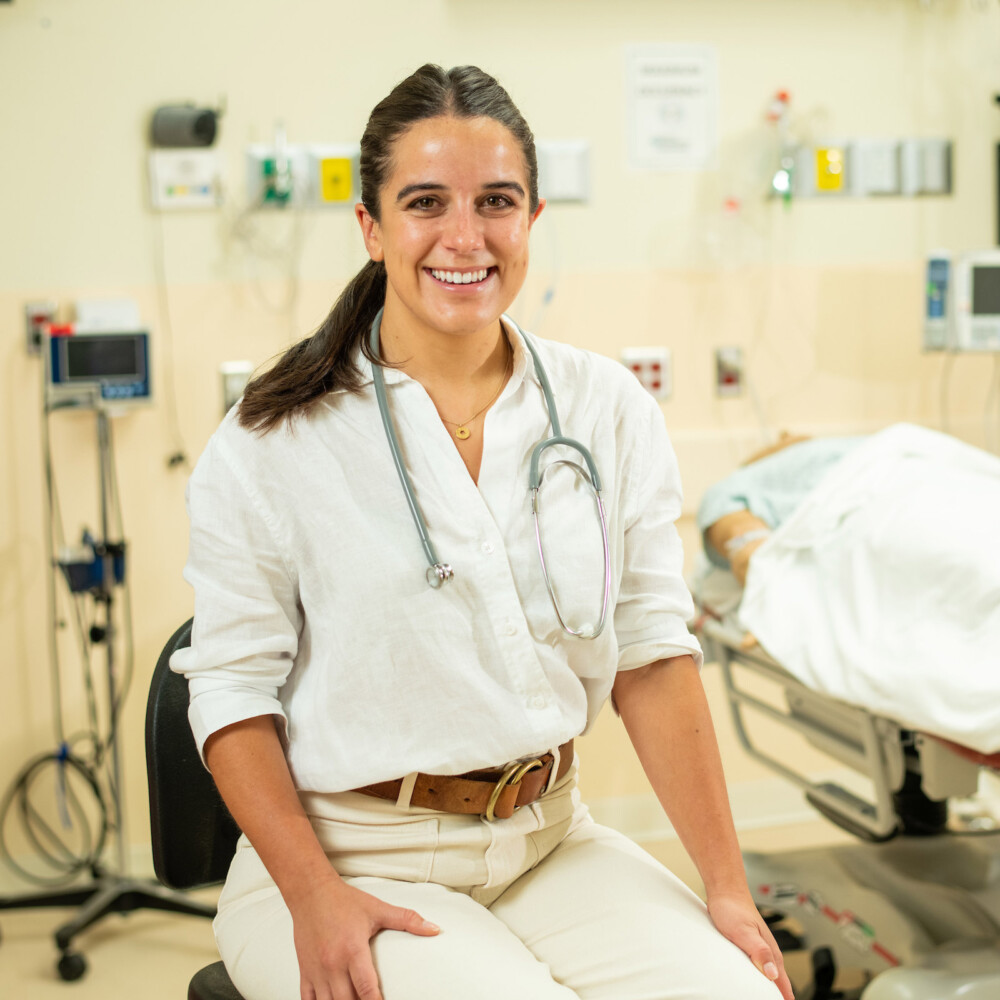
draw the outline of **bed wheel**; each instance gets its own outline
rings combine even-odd
[[[836,962],[832,950],[826,947],[815,948],[811,954],[812,982],[807,985],[804,990],[796,994],[798,1000],[860,1000],[864,985],[855,989],[841,990],[834,988],[837,972]]]
[[[775,939],[777,945],[782,954],[800,951],[807,947],[805,938],[794,932],[786,923],[786,914],[779,911],[758,907],[760,913]]]

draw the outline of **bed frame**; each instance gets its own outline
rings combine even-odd
[[[804,790],[806,799],[829,820],[861,841],[838,846],[778,853],[743,854],[752,893],[787,950],[808,949],[817,972],[803,995],[815,1000],[839,997],[864,1000],[996,1000],[1000,995],[1000,836],[973,836],[969,820],[948,813],[948,799],[969,797],[977,791],[979,768],[931,738],[907,730],[896,721],[818,693],[805,686],[733,625],[705,613],[695,626],[708,662],[717,662],[722,670],[730,713],[738,739],[747,753]],[[867,780],[818,780],[762,747],[751,730],[754,714],[802,735],[813,746]],[[833,987],[836,970],[856,970],[862,984],[842,992]]]

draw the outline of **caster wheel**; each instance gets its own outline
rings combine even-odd
[[[57,970],[61,979],[68,982],[80,979],[87,972],[87,963],[85,958],[82,954],[70,951],[66,951],[62,954],[57,963]]]

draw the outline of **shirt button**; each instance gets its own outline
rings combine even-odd
[[[482,544],[481,548],[482,552],[488,555],[493,553],[495,549],[494,544],[491,542],[487,541]]]
[[[516,625],[513,621],[507,620],[505,627],[505,631],[507,635],[512,636],[516,635],[518,630]]]
[[[531,708],[538,710],[545,708],[547,704],[546,698],[542,695],[539,694],[532,697],[529,703]]]

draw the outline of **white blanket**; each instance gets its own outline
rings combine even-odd
[[[935,432],[909,425],[897,425],[873,436],[838,463],[788,520],[754,553],[740,610],[740,622],[780,664],[812,688],[895,719],[907,727],[940,735],[985,753],[1000,750],[1000,459]]]

